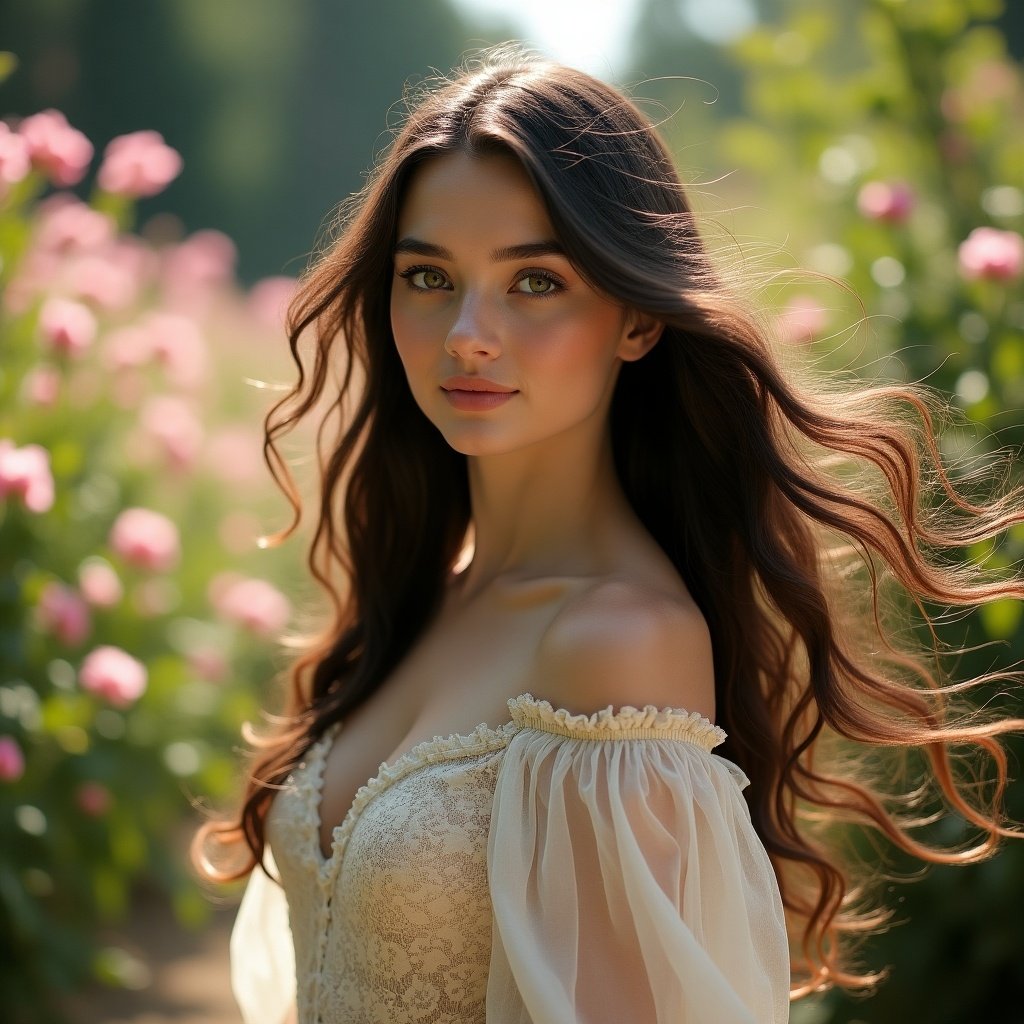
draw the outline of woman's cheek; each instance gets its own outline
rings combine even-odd
[[[532,359],[555,377],[562,380],[586,376],[593,365],[597,355],[593,341],[586,326],[565,317],[551,317],[546,323],[534,323],[524,328],[522,336]]]
[[[400,356],[407,370],[412,370],[418,361],[422,361],[430,342],[432,332],[426,318],[398,304],[393,304],[391,320],[394,339]]]

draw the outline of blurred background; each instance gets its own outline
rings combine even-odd
[[[357,190],[401,115],[403,89],[449,68],[474,48],[515,38],[628,89],[663,127],[719,258],[746,271],[793,362],[873,380],[923,380],[946,393],[961,416],[941,437],[945,454],[982,456],[1024,443],[1024,4],[989,0],[611,0],[555,0],[540,8],[504,0],[429,0],[352,4],[329,0],[32,0],[0,6],[0,635],[0,989],[9,1021],[238,1021],[226,984],[227,931],[238,895],[201,888],[186,866],[186,846],[201,806],[224,807],[237,791],[240,723],[256,718],[287,655],[276,641],[316,606],[303,572],[303,534],[272,550],[255,544],[290,518],[261,464],[261,416],[291,377],[281,312],[336,206]],[[935,868],[909,882],[913,867],[894,858],[888,895],[899,923],[863,948],[864,962],[893,975],[869,1001],[831,993],[795,1008],[796,1024],[1021,1022],[1024,1015],[1024,842],[973,869]],[[943,615],[945,642],[983,646],[957,660],[957,674],[974,674],[1024,658],[1021,604],[999,601],[969,616]],[[998,569],[1024,558],[1024,532],[954,554]],[[287,446],[300,478],[313,471],[301,436]],[[948,818],[934,826],[945,842],[959,838],[961,826]],[[1024,818],[1024,782],[1010,792],[1010,812]]]

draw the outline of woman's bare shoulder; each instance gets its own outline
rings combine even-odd
[[[636,578],[610,577],[596,581],[568,600],[549,624],[538,646],[535,668],[537,694],[572,713],[588,713],[612,705],[678,707],[714,718],[714,675],[710,634],[703,614],[685,589]]]

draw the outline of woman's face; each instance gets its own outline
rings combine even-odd
[[[562,253],[542,203],[517,160],[504,155],[472,156],[455,152],[428,161],[413,173],[399,218],[390,310],[396,346],[417,404],[454,449],[468,455],[497,454],[540,442],[589,422],[600,436],[622,359],[638,359],[648,348],[632,329],[637,318],[587,285]],[[508,398],[467,400],[444,389],[447,381],[457,375],[513,391]]]

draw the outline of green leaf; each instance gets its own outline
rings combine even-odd
[[[9,51],[0,51],[0,84],[4,81],[16,71],[19,65],[19,61],[16,55]]]
[[[102,917],[109,920],[121,919],[126,915],[128,904],[128,896],[125,876],[113,865],[96,864],[92,868],[93,893],[97,908]]]
[[[195,886],[191,885],[180,889],[174,894],[173,907],[176,919],[184,926],[191,929],[198,929],[208,923],[211,915],[211,907],[209,902]]]
[[[147,849],[145,837],[135,823],[124,817],[119,817],[112,824],[110,839],[111,857],[113,864],[127,872],[134,872],[145,865]]]
[[[1014,636],[1020,624],[1024,610],[1024,602],[1014,599],[1004,599],[984,605],[980,608],[979,613],[984,627],[987,634],[994,639],[1007,639]]]
[[[150,984],[151,972],[145,963],[127,951],[118,947],[106,947],[97,952],[93,965],[94,976],[100,981],[112,987],[133,990],[142,990]]]
[[[1008,334],[1001,337],[995,346],[991,359],[992,378],[999,382],[1007,382],[1024,378],[1024,339],[1017,335]]]

